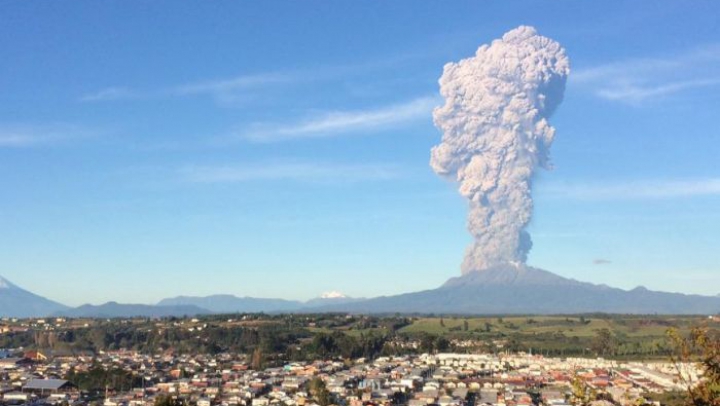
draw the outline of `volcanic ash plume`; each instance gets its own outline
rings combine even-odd
[[[447,64],[439,81],[441,93],[446,103],[434,110],[434,123],[443,133],[442,142],[432,149],[430,163],[435,173],[458,181],[460,194],[469,200],[468,228],[475,240],[468,248],[462,266],[463,273],[478,271],[505,264],[524,265],[532,243],[525,229],[531,217],[533,205],[531,190],[533,175],[537,167],[549,168],[549,149],[554,137],[554,128],[548,124],[547,119],[561,102],[569,69],[569,62],[562,47],[555,41],[538,35],[533,27],[522,26],[505,34],[502,39],[480,47],[474,57]]]

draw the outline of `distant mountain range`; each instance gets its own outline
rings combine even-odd
[[[87,304],[78,307],[57,312],[51,315],[61,317],[88,318],[112,318],[135,317],[148,317],[152,318],[193,316],[214,313],[206,309],[190,305],[178,305],[170,306],[154,305],[132,304],[121,304],[114,302],[110,302],[100,305],[93,305]]]
[[[191,316],[207,314],[267,312],[271,313],[292,312],[297,313],[320,312],[380,313],[493,314],[566,314],[599,312],[641,314],[714,314],[720,312],[720,296],[690,295],[652,291],[639,287],[628,291],[603,285],[597,285],[565,278],[543,270],[522,266],[505,266],[467,274],[460,277],[452,278],[439,288],[411,293],[367,299],[350,298],[336,292],[332,292],[306,302],[288,300],[216,295],[201,297],[181,296],[162,300],[156,305],[119,304],[112,302],[97,306],[89,305],[71,308],[28,292],[0,277],[0,317],[43,317],[47,316],[112,318],[117,317],[152,317]]]
[[[223,294],[203,297],[181,296],[161,300],[158,304],[160,306],[195,306],[203,308],[213,313],[258,312],[273,312],[294,310],[300,307],[302,302],[279,299],[270,299],[247,297],[239,297],[232,295]]]
[[[181,296],[160,301],[158,305],[169,306],[187,305],[200,307],[208,310],[214,313],[233,313],[240,312],[244,313],[261,312],[271,313],[284,312],[293,312],[307,310],[323,306],[331,306],[359,302],[366,299],[349,298],[343,295],[324,295],[318,298],[312,299],[306,302],[277,299],[269,299],[246,297],[239,297],[231,295],[215,295],[203,297],[195,297]]]

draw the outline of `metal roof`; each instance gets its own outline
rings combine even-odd
[[[32,379],[27,382],[24,387],[25,390],[58,390],[65,386],[65,385],[69,384],[69,381],[60,379]]]

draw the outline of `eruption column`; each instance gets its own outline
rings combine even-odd
[[[550,168],[549,149],[554,137],[554,128],[548,124],[547,119],[561,102],[569,69],[569,62],[562,47],[555,41],[537,34],[533,27],[522,26],[506,33],[501,39],[479,48],[474,57],[447,64],[439,81],[441,94],[445,99],[445,104],[435,109],[433,114],[435,125],[443,132],[442,143],[432,148],[430,164],[436,174],[458,181],[460,194],[469,200],[468,228],[475,241],[467,249],[462,266],[463,274],[509,264],[519,266],[524,264],[532,244],[531,239],[525,229],[531,218],[533,206],[531,192],[533,175],[537,167]]]

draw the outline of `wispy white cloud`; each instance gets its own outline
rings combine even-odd
[[[94,135],[92,131],[71,125],[58,124],[56,125],[32,126],[28,125],[0,126],[0,148],[30,148],[48,146],[60,144],[76,139],[92,137]]]
[[[265,123],[252,125],[250,129],[240,131],[232,137],[258,142],[272,142],[302,138],[315,138],[330,137],[358,131],[370,131],[431,117],[432,108],[439,103],[438,99],[430,97],[423,97],[403,103],[377,108],[349,111],[332,111],[318,114],[313,117],[287,124],[269,124]]]
[[[654,97],[660,97],[687,90],[694,88],[700,88],[720,85],[720,79],[709,79],[705,80],[695,80],[662,84],[658,85],[641,86],[629,85],[618,85],[613,88],[598,89],[597,95],[603,98],[610,100],[627,101],[627,102],[638,103]]]
[[[346,183],[351,182],[392,180],[402,176],[402,171],[396,165],[378,164],[348,164],[305,162],[270,162],[240,165],[194,165],[181,168],[179,174],[183,181],[194,183],[236,183],[256,181],[281,181]]]
[[[143,94],[139,93],[135,90],[123,87],[109,87],[101,90],[83,95],[80,97],[80,101],[85,102],[99,102],[116,100],[131,99],[142,98]]]
[[[104,102],[122,100],[201,96],[206,95],[222,100],[233,100],[245,91],[281,84],[291,84],[310,83],[342,79],[365,74],[373,71],[391,68],[400,64],[406,64],[415,59],[428,57],[426,53],[394,55],[392,57],[378,58],[360,63],[341,65],[329,65],[246,74],[229,77],[208,79],[169,85],[154,89],[123,86],[113,86],[87,93],[78,98],[83,102]]]
[[[644,58],[630,59],[574,71],[570,76],[571,83],[588,90],[600,98],[632,104],[638,104],[660,98],[665,98],[677,93],[693,89],[720,86],[720,45],[713,44],[678,54],[659,58]]]
[[[577,184],[549,185],[540,189],[541,193],[557,197],[587,200],[613,200],[681,198],[701,196],[711,196],[720,195],[720,178],[705,178],[703,179],[668,180],[653,180],[622,182],[607,184]]]
[[[261,86],[278,83],[285,83],[294,81],[299,79],[294,75],[283,73],[269,73],[265,74],[261,74],[241,76],[225,79],[196,82],[172,87],[165,90],[165,94],[183,96],[208,94],[213,95],[221,94]]]
[[[228,78],[187,83],[158,89],[138,89],[126,87],[110,87],[82,95],[79,101],[86,102],[102,102],[123,100],[176,97],[183,97],[207,95],[221,99],[229,99],[232,94],[240,91],[278,83],[286,83],[300,80],[292,74],[274,73],[245,75]]]
[[[570,77],[571,83],[582,84],[600,82],[600,81],[615,80],[619,81],[626,80],[631,75],[645,74],[649,75],[656,74],[661,71],[669,71],[683,67],[682,58],[676,59],[669,59],[637,58],[614,62],[582,69],[573,70]]]

